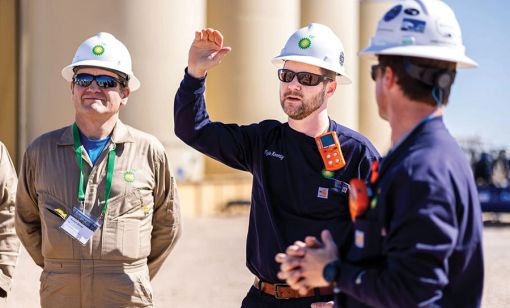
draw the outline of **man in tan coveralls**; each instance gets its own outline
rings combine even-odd
[[[17,180],[16,172],[7,150],[4,144],[0,142],[0,297],[6,297],[11,287],[11,283],[19,251],[19,241],[16,235],[14,227],[14,209]],[[0,304],[2,303],[2,299],[0,299]]]
[[[126,105],[130,93],[141,85],[131,70],[131,58],[126,47],[109,33],[99,33],[81,44],[71,64],[62,70],[63,77],[71,82],[70,87],[75,109],[75,124],[42,135],[29,145],[23,160],[17,195],[16,228],[21,241],[37,264],[43,268],[40,291],[41,307],[153,307],[151,280],[173,247],[180,233],[180,219],[176,187],[163,146],[156,138],[126,125],[119,120],[119,108]]]

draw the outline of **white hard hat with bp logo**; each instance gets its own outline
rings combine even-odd
[[[320,67],[338,73],[337,81],[341,84],[350,84],[351,80],[345,71],[344,65],[345,57],[343,44],[330,28],[324,25],[316,23],[312,23],[298,30],[289,38],[281,52],[277,57],[273,58],[272,62],[276,65],[280,65],[285,61],[294,61],[308,64]]]
[[[101,32],[84,41],[77,50],[71,64],[63,68],[62,75],[67,81],[71,82],[74,74],[73,68],[80,66],[89,66],[103,68],[116,71],[125,74],[128,78],[130,91],[136,91],[140,86],[140,82],[135,76],[132,70],[132,65],[130,53],[124,44],[114,37],[111,33]]]
[[[457,63],[457,67],[477,67],[477,63],[465,55],[465,47],[462,42],[461,29],[454,13],[447,4],[439,0],[403,0],[387,12],[379,22],[375,35],[371,38],[370,45],[359,53],[362,55],[392,55],[427,58],[453,62]]]

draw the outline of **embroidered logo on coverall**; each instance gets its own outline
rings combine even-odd
[[[128,171],[125,171],[124,175],[124,179],[127,183],[131,183],[134,182],[135,178],[134,171],[130,170],[126,170]]]

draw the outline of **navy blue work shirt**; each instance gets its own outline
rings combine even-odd
[[[379,159],[379,154],[370,142],[360,134],[330,120],[329,131],[336,131],[346,163],[345,167],[335,172],[331,178],[326,178],[322,173],[324,165],[316,145],[315,139],[292,129],[287,123],[281,123],[275,120],[269,120],[256,124],[242,126],[211,121],[207,112],[204,99],[205,79],[196,79],[186,73],[176,94],[174,108],[175,133],[184,142],[201,152],[231,167],[252,173],[253,181],[250,216],[246,250],[247,265],[251,272],[262,280],[271,283],[281,282],[276,276],[280,266],[273,260],[276,254],[284,251],[289,245],[310,235],[320,237],[320,232],[324,229],[329,229],[334,235],[335,240],[342,246],[352,239],[352,227],[348,207],[348,184],[351,178],[368,178],[372,161]]]
[[[436,117],[418,125],[401,144],[382,160],[378,179],[372,186],[374,196],[368,211],[354,222],[354,244],[340,267],[340,276],[336,283],[343,292],[336,299],[336,303],[343,307],[480,307],[484,274],[482,246],[482,215],[472,172],[464,154],[444,125],[441,117]]]

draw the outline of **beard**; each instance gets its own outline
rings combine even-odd
[[[323,88],[322,91],[312,97],[305,99],[301,93],[296,91],[288,91],[280,95],[280,100],[283,111],[288,115],[288,117],[294,120],[300,120],[304,119],[317,110],[323,105],[324,101],[325,92],[325,88]],[[301,101],[292,102],[286,101],[287,96],[291,96],[300,97]]]

